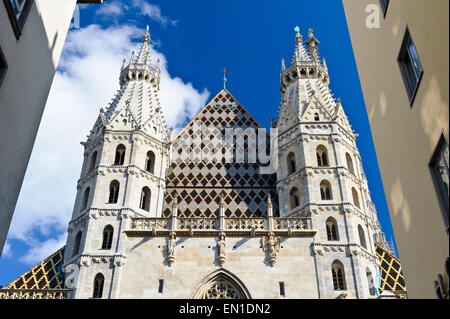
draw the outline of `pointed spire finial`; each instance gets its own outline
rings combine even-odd
[[[283,72],[286,68],[285,65],[285,61],[283,57],[281,60],[281,69]]]
[[[224,73],[223,79],[224,89],[226,89],[226,83],[227,81],[226,74],[228,71],[225,67],[220,71]]]
[[[143,42],[145,42],[149,43],[150,42],[150,38],[149,27],[147,24],[145,35],[144,33],[143,40]]]
[[[294,30],[296,33],[296,41],[297,47],[302,41],[302,35],[300,33],[300,29],[297,25],[294,29]]]

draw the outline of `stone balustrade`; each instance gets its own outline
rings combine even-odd
[[[72,290],[68,289],[15,289],[10,288],[6,289],[0,289],[0,299],[65,299],[67,294]]]

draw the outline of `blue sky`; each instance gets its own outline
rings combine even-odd
[[[208,0],[182,1],[133,0],[129,1],[109,0],[102,5],[80,5],[80,29],[71,28],[50,94],[16,209],[4,254],[0,260],[0,285],[5,285],[64,244],[68,222],[70,218],[76,193],[76,184],[81,169],[83,152],[79,142],[83,141],[94,123],[100,107],[105,108],[118,88],[118,76],[123,57],[129,59],[131,50],[138,46],[146,26],[150,27],[154,56],[161,59],[163,72],[161,102],[166,105],[170,125],[181,126],[200,110],[202,106],[222,88],[222,67],[229,69],[227,88],[263,127],[270,127],[270,117],[276,117],[280,100],[279,75],[282,56],[289,64],[294,50],[294,27],[298,25],[305,39],[309,28],[313,28],[315,37],[320,41],[319,54],[327,60],[331,82],[330,86],[336,98],[340,96],[345,111],[353,128],[360,135],[357,141],[372,198],[376,206],[380,222],[388,240],[393,239],[393,233],[351,44],[341,1],[331,0],[298,0],[286,1],[241,0],[215,1]]]

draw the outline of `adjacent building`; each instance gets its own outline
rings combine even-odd
[[[3,248],[27,166],[52,82],[73,14],[76,3],[101,3],[103,0],[60,0],[56,1],[40,0],[2,0],[0,4],[0,118],[0,164],[0,256]]]
[[[389,209],[408,290],[408,296],[412,298],[423,298],[448,297],[449,215],[449,170],[448,166],[449,116],[449,0],[424,1],[420,0],[343,0],[347,20],[356,60]]]

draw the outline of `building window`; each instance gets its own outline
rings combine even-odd
[[[365,249],[367,249],[366,241],[365,238],[365,234],[363,229],[361,225],[358,225],[358,232],[361,246]]]
[[[332,267],[332,272],[333,286],[335,291],[344,290],[346,290],[345,283],[344,267],[343,266],[341,262],[337,260],[333,262]]]
[[[285,286],[284,282],[279,282],[279,284],[280,296],[285,297]]]
[[[317,147],[316,152],[317,160],[319,168],[320,167],[324,167],[329,165],[328,163],[328,159],[327,150],[325,146],[321,145]]]
[[[88,172],[92,171],[95,168],[97,159],[97,151],[95,151],[92,155],[90,161],[89,168]]]
[[[423,69],[414,43],[410,35],[409,29],[407,27],[405,34],[399,55],[398,60],[400,68],[405,84],[411,107],[418,89],[419,84],[423,73]]]
[[[297,188],[295,187],[294,186],[290,192],[290,208],[293,209],[299,206],[300,204],[299,197],[299,193]]]
[[[6,73],[8,66],[5,58],[1,49],[0,47],[0,88]]]
[[[351,157],[347,152],[346,154],[346,159],[347,167],[348,169],[351,174],[355,175],[354,170],[353,162]]]
[[[320,121],[320,117],[318,113],[315,113],[314,116],[314,120],[316,121]]]
[[[72,253],[72,257],[76,256],[79,252],[81,244],[81,241],[82,233],[83,232],[79,231],[76,236],[75,239],[74,245]]]
[[[114,164],[115,165],[123,165],[124,163],[126,149],[124,145],[122,144],[120,144],[116,149]]]
[[[163,292],[164,280],[162,279],[159,280],[158,289],[158,293],[162,294]]]
[[[32,0],[3,0],[4,4],[10,20],[13,30],[17,40],[19,39],[22,33],[23,28],[29,12],[33,2]]]
[[[108,203],[109,203],[113,204],[118,202],[118,196],[120,187],[120,183],[116,180],[115,180],[111,182],[110,186],[110,190],[109,194]]]
[[[368,282],[369,292],[371,296],[374,296],[375,294],[375,290],[373,278],[372,274],[369,268],[366,268],[366,274]]]
[[[320,187],[321,199],[324,200],[331,200],[332,198],[331,186],[329,182],[325,180],[321,182]]]
[[[81,209],[80,211],[82,211],[86,209],[88,203],[90,191],[90,189],[88,186],[85,190],[83,195],[83,199]]]
[[[145,167],[146,171],[151,172],[149,173],[154,173],[155,156],[153,152],[152,151],[148,151],[150,152],[147,152],[146,159]]]
[[[352,192],[353,202],[356,207],[360,209],[360,205],[359,198],[358,194],[355,188],[352,188]]]
[[[150,210],[150,203],[151,193],[149,188],[148,187],[144,187],[141,192],[140,206],[140,210],[141,209],[148,211]]]
[[[327,237],[328,241],[337,241],[339,240],[338,236],[338,232],[337,223],[335,219],[331,217],[326,221],[326,225]]]
[[[429,164],[435,186],[441,206],[444,220],[445,227],[448,232],[449,228],[449,151],[448,144],[446,140],[444,135],[442,134],[440,138],[434,153]]]
[[[383,15],[385,18],[387,10],[389,4],[389,0],[380,0],[380,5],[383,12]]]
[[[288,175],[292,174],[296,172],[296,163],[295,154],[291,152],[287,157]]]
[[[111,225],[107,225],[104,229],[103,234],[102,249],[111,249],[114,230],[112,226]]]
[[[103,289],[104,283],[104,276],[100,273],[96,275],[94,281],[93,298],[102,298]]]

